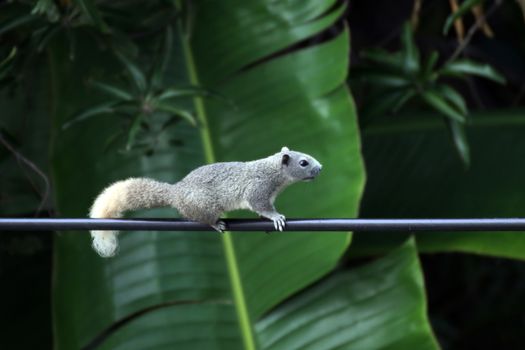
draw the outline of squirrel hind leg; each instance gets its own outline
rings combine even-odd
[[[226,223],[225,222],[221,220],[217,220],[217,222],[213,224],[209,225],[217,231],[221,233],[223,233],[226,231],[227,227]]]

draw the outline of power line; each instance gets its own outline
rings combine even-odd
[[[434,231],[525,231],[525,218],[463,218],[461,219],[289,219],[286,223],[285,231],[394,231],[411,232]],[[212,231],[213,229],[207,225],[185,220],[175,219],[87,219],[72,218],[0,218],[0,231],[58,231],[67,230],[71,231],[100,230],[128,230],[183,231]],[[225,219],[228,231],[274,231],[273,223],[269,220],[259,219]]]

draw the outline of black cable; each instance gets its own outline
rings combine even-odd
[[[496,218],[492,219],[480,218],[470,218],[466,219],[291,219],[286,221],[285,231],[398,231],[409,232],[432,231],[525,231],[525,218]],[[213,229],[207,225],[185,220],[173,219],[94,219],[52,218],[39,219],[32,218],[0,218],[0,231],[48,231],[73,230],[77,231],[92,230],[144,230],[167,231],[212,231]],[[225,219],[228,231],[275,231],[272,221],[261,219]]]

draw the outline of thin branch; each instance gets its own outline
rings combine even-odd
[[[390,231],[409,232],[432,231],[525,231],[525,218],[498,218],[494,219],[480,218],[452,219],[346,219],[291,219],[286,221],[285,231],[333,231],[337,232],[356,231],[371,231],[381,232]],[[85,219],[68,218],[54,219],[0,218],[0,231],[58,231],[63,230],[74,231],[97,230],[138,230],[143,231],[147,230],[164,231],[213,231],[211,226],[191,221],[176,219]],[[228,231],[275,231],[272,221],[261,219],[224,219]]]
[[[414,0],[413,7],[412,6],[411,20],[410,20],[412,28],[414,32],[418,27],[420,18],[420,14],[422,3],[423,0]]]
[[[459,44],[453,53],[447,61],[448,63],[458,58],[461,54],[466,48],[468,46],[474,35],[479,29],[481,29],[486,22],[487,18],[491,16],[503,2],[503,0],[495,0],[493,4],[489,9],[483,16],[479,16],[474,24],[470,27],[468,32],[464,40],[460,41]]]
[[[42,196],[39,206],[37,207],[36,214],[39,214],[43,208],[49,197],[50,191],[50,184],[48,179],[44,172],[40,170],[40,168],[34,163],[25,157],[10,144],[4,137],[0,131],[0,143],[13,154],[17,161],[21,161],[25,164],[30,168],[43,179],[45,185],[44,188],[44,193],[40,195]],[[31,180],[28,181],[34,186]]]

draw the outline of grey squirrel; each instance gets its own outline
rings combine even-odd
[[[290,150],[284,146],[280,152],[263,159],[245,162],[222,162],[202,166],[192,171],[179,182],[171,184],[144,178],[132,178],[114,183],[101,192],[95,200],[90,212],[90,218],[120,218],[125,211],[167,206],[174,207],[185,218],[207,224],[222,233],[226,228],[225,223],[219,219],[223,212],[240,209],[247,209],[273,221],[276,230],[282,231],[285,225],[285,216],[277,212],[273,204],[277,195],[288,186],[296,182],[312,180],[320,173],[322,166],[317,160],[306,154]],[[117,231],[91,231],[94,248],[102,258],[114,256],[118,248]]]

